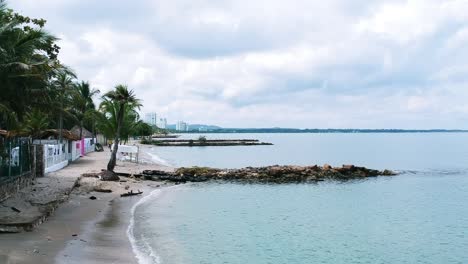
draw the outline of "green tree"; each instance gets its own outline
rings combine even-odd
[[[141,106],[140,100],[136,98],[133,90],[128,90],[128,87],[125,85],[117,85],[114,90],[108,92],[103,96],[104,104],[106,104],[105,102],[113,104],[115,106],[112,110],[115,117],[116,124],[113,148],[109,162],[107,166],[108,172],[113,172],[116,164],[116,156],[119,142],[121,138],[121,131],[124,123],[125,115],[127,109],[135,109]],[[116,178],[118,179],[115,174],[112,173],[114,177],[107,178],[107,180],[112,180]]]
[[[140,121],[137,122],[135,126],[135,130],[134,135],[136,136],[147,137],[152,135],[153,133],[153,127],[150,125],[140,120]]]
[[[96,109],[93,99],[94,96],[100,93],[100,91],[95,89],[91,89],[89,82],[82,81],[74,86],[74,90],[72,94],[73,109],[74,117],[78,120],[80,128],[80,138],[82,138],[82,132],[86,122],[93,124],[92,120],[94,120],[96,116]],[[88,125],[88,130],[95,130],[90,127]]]
[[[0,0],[0,86],[1,90],[0,95],[0,127],[8,129],[17,129],[18,122],[22,122],[26,114],[34,108],[46,109],[45,107],[50,101],[50,80],[61,66],[60,62],[56,59],[60,48],[56,45],[57,38],[46,32],[43,28],[46,22],[44,19],[32,19],[16,13],[6,7],[5,1]]]
[[[23,132],[29,135],[34,139],[38,138],[41,136],[42,132],[48,128],[50,122],[47,115],[40,111],[36,109],[35,109],[27,114],[24,123]]]

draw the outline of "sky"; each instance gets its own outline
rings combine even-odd
[[[231,127],[359,128],[401,128],[405,129],[456,128],[468,129],[468,0],[254,0],[129,0],[8,0],[9,6],[22,14],[47,20],[47,30],[60,37],[61,61],[75,70],[81,80],[87,80],[103,94],[118,84],[127,84],[143,102],[142,112],[156,112],[173,124],[178,120]]]

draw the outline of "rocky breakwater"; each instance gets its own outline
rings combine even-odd
[[[185,182],[201,182],[213,180],[220,181],[230,181],[252,183],[299,183],[314,182],[328,180],[338,180],[342,181],[356,179],[381,176],[392,176],[397,174],[389,170],[380,171],[352,165],[344,165],[341,167],[333,167],[327,164],[323,166],[281,166],[249,167],[238,169],[221,169],[202,167],[180,168],[174,172],[170,172],[155,170],[146,170],[141,174],[146,180],[167,181],[182,183]]]

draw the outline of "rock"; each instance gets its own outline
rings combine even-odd
[[[72,234],[72,237],[77,237],[79,235],[77,234]]]
[[[90,196],[92,197],[89,197],[89,199],[94,200],[98,199],[94,196]]]
[[[39,251],[36,247],[33,251],[33,253],[38,254],[39,252]]]
[[[397,175],[396,173],[390,170],[385,169],[382,173],[381,175],[386,176],[392,176]]]
[[[368,177],[373,177],[381,175],[395,175],[395,173],[388,171],[381,171],[369,169],[362,167],[357,167],[353,165],[344,165],[340,168],[334,168],[326,163],[322,168],[316,165],[312,166],[278,166],[278,165],[254,168],[255,167],[248,167],[240,169],[227,169],[223,170],[212,168],[203,167],[179,168],[174,173],[155,170],[147,170],[143,171],[143,178],[158,181],[169,181],[178,184],[187,182],[197,182],[213,180],[238,181],[252,183],[258,182],[265,183],[289,183],[312,182],[321,181],[325,179],[334,180],[346,180],[363,178]]]
[[[118,181],[120,180],[119,176],[115,173],[114,172],[105,170],[100,173],[99,172],[99,177],[100,175],[102,181]]]

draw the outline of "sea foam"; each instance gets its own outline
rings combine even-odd
[[[153,250],[149,245],[149,244],[143,241],[143,247],[140,247],[137,243],[134,233],[135,219],[135,212],[137,207],[152,199],[154,199],[161,194],[161,189],[157,189],[152,191],[149,195],[145,196],[132,206],[131,211],[131,216],[129,225],[127,229],[127,235],[129,239],[132,246],[132,249],[137,259],[139,264],[151,264],[153,263],[160,264],[161,262],[159,257]]]

